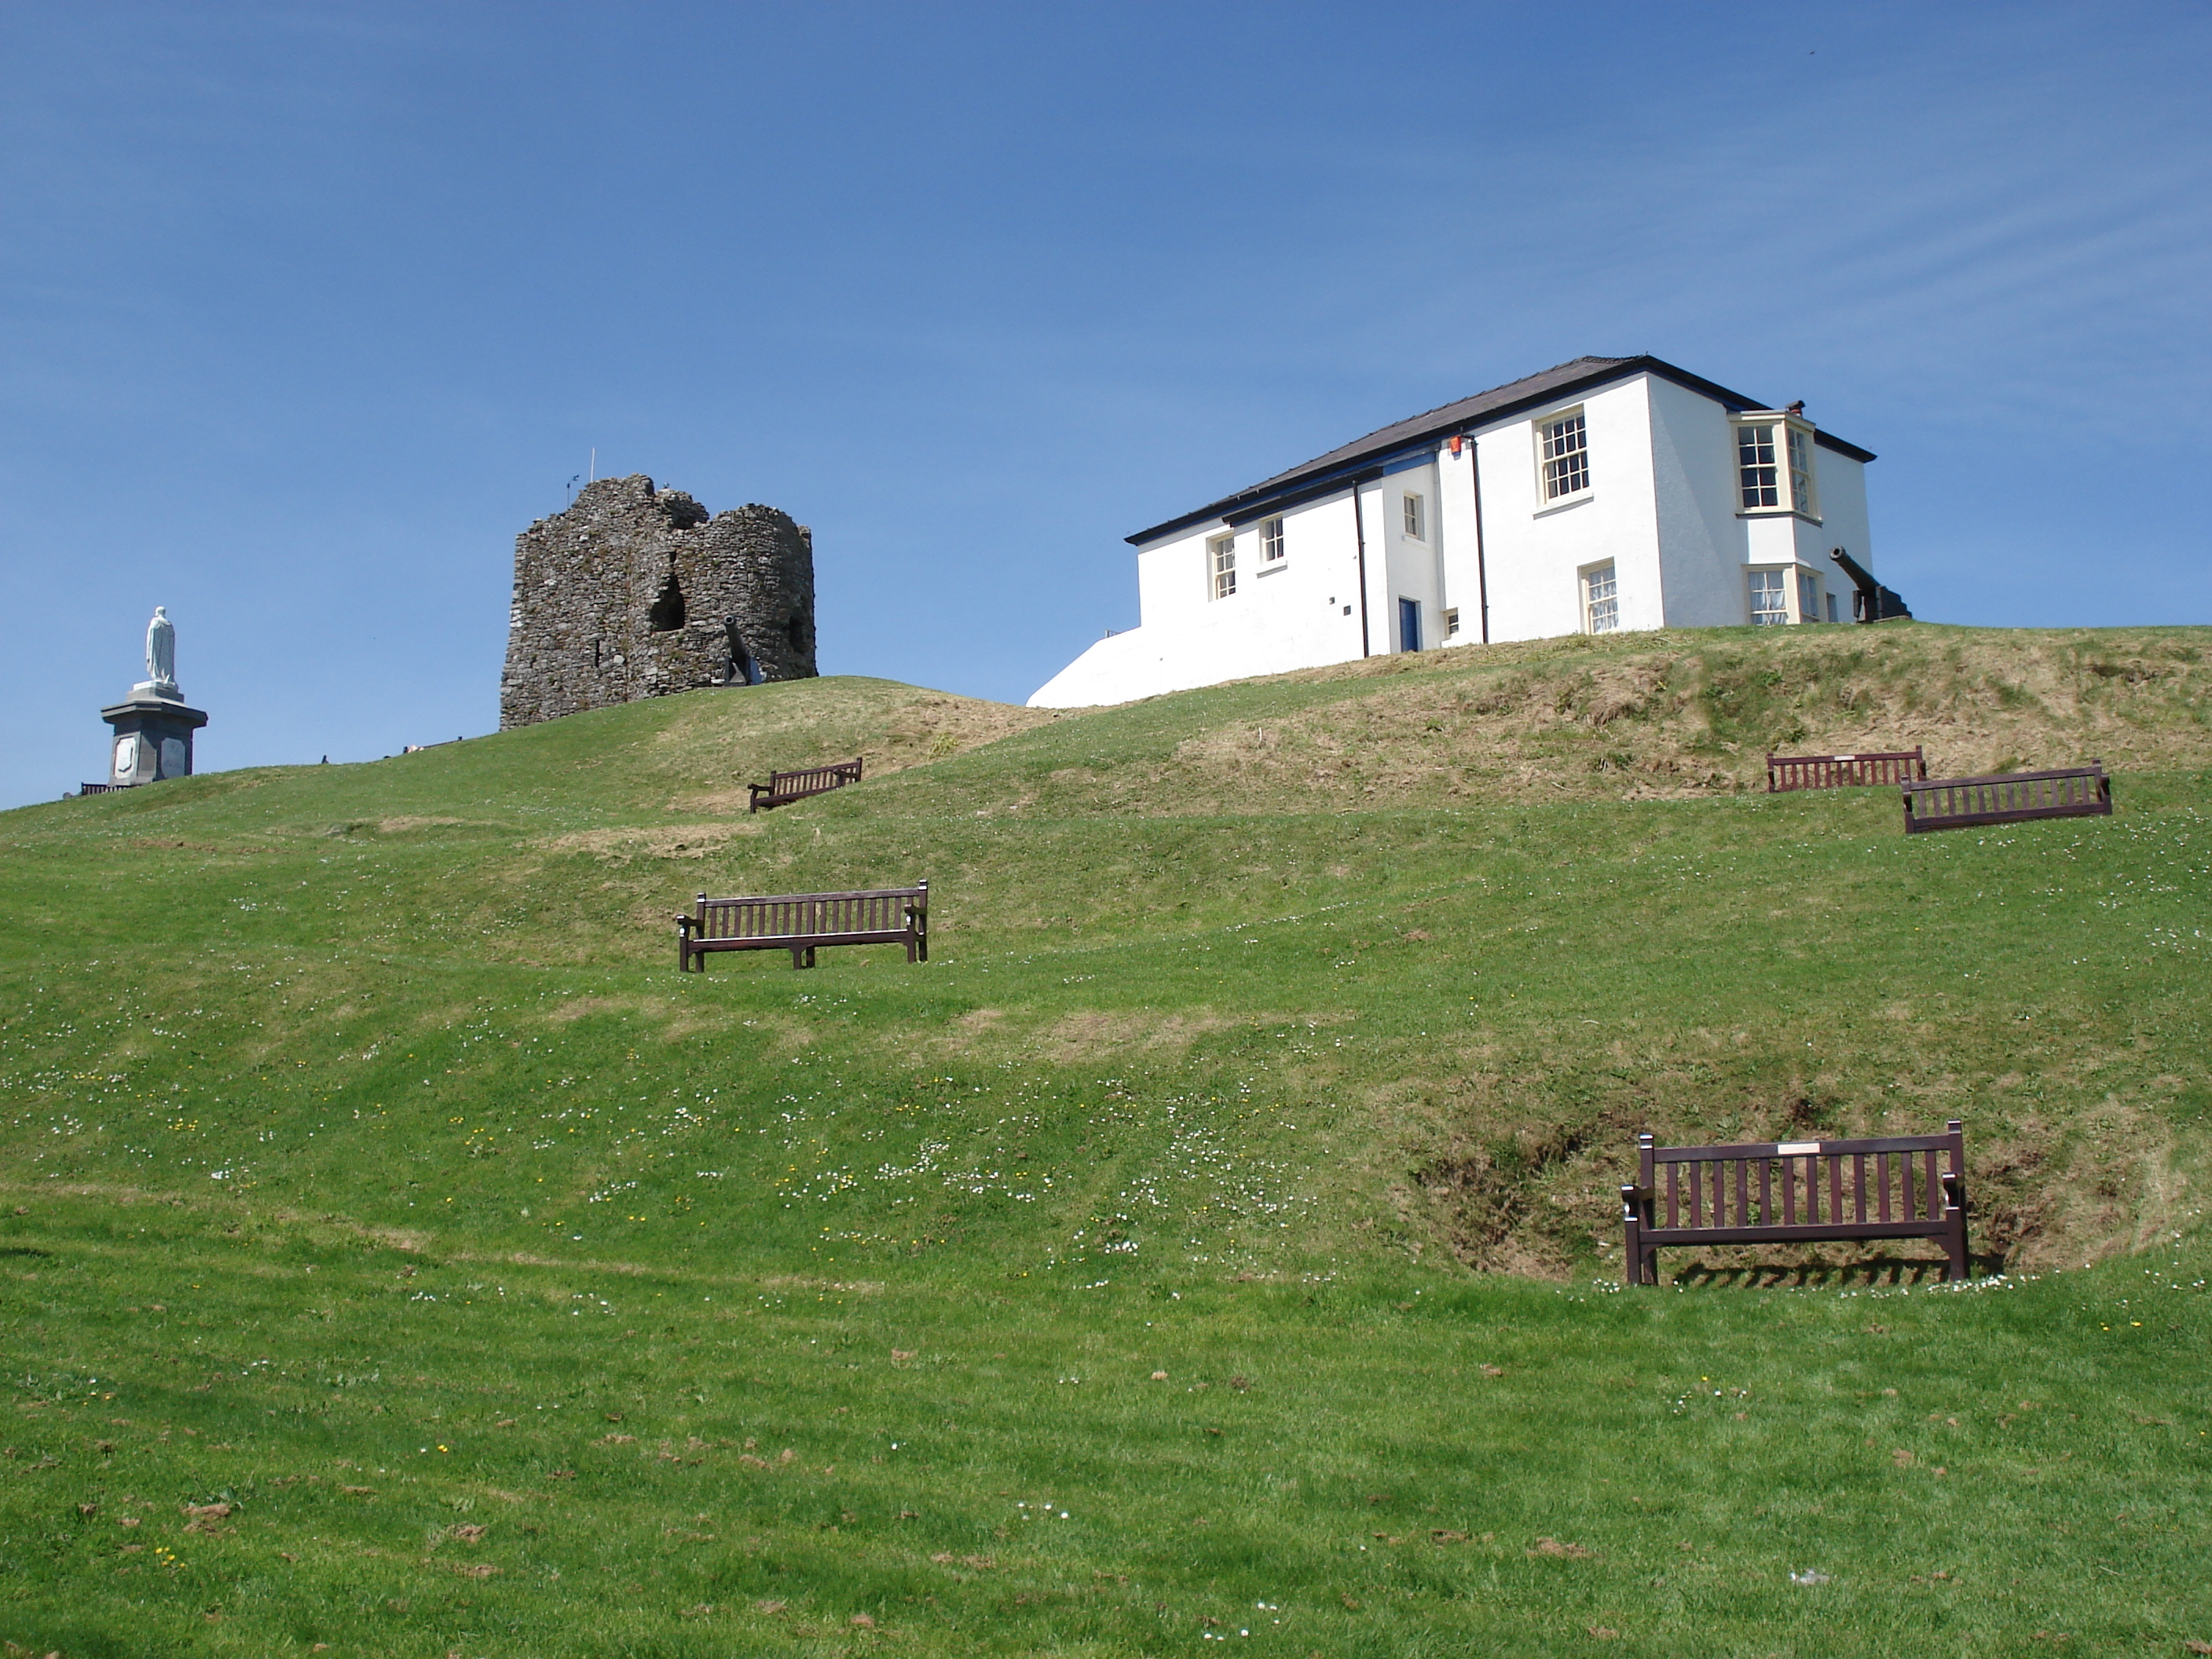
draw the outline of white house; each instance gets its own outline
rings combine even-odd
[[[1138,550],[1140,626],[1103,639],[1030,696],[1031,707],[1083,707],[1395,652],[1617,629],[1872,620],[1909,612],[1872,578],[1863,469],[1873,453],[1815,428],[1798,404],[1775,410],[1649,356],[1582,358],[1383,428],[1273,478],[1127,538]]]

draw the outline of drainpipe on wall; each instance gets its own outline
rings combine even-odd
[[[1480,472],[1479,447],[1473,434],[1468,434],[1474,514],[1474,526],[1477,560],[1480,633],[1480,643],[1490,643],[1489,611],[1486,585],[1486,562]]]

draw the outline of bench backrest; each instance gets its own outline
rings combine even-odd
[[[1942,1175],[1963,1176],[1963,1124],[1953,1120],[1942,1135],[1660,1148],[1648,1133],[1639,1137],[1640,1185],[1650,1196],[1653,1224],[1661,1230],[1936,1222],[1946,1213]]]
[[[1829,756],[1767,757],[1770,793],[1807,789],[1899,784],[1927,776],[1923,750],[1917,747],[1912,751],[1866,752]]]
[[[1901,787],[1906,832],[2058,817],[2109,815],[2112,810],[2110,781],[2097,760],[2086,767],[1907,782]]]
[[[776,794],[820,793],[860,781],[863,764],[861,758],[820,767],[770,773],[769,788]]]
[[[908,888],[829,893],[717,898],[698,895],[695,936],[703,939],[800,938],[860,933],[902,934],[927,915],[927,882]]]

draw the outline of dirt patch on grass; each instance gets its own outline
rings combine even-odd
[[[635,828],[617,828],[574,832],[538,840],[533,845],[546,851],[585,852],[623,866],[640,857],[665,860],[702,859],[726,848],[733,840],[761,834],[764,826],[757,822],[721,823],[716,822]]]
[[[1263,1023],[1253,1018],[1222,1014],[1202,1006],[1166,1012],[1151,1010],[1106,1012],[1085,1010],[1062,1016],[1034,1038],[1030,1046],[1051,1065],[1084,1064],[1134,1053],[1179,1060],[1197,1040],[1209,1033]]]
[[[1204,1006],[1177,1009],[1085,1010],[1066,1013],[1044,1024],[1010,1024],[1003,1009],[976,1009],[963,1015],[930,1041],[937,1054],[964,1054],[987,1047],[1003,1048],[1048,1065],[1085,1065],[1133,1056],[1170,1063],[1181,1060],[1194,1043],[1209,1034],[1234,1030],[1260,1030],[1289,1024],[1314,1028],[1346,1023],[1354,1017],[1342,1012],[1309,1015],[1279,1012],[1225,1013]]]

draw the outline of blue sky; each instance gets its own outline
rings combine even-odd
[[[186,696],[211,712],[202,768],[374,757],[495,726],[514,538],[583,469],[645,472],[714,508],[768,501],[814,527],[823,666],[1018,702],[1104,630],[1136,622],[1133,560],[1122,536],[1391,421],[1578,355],[1648,351],[1814,419],[1883,457],[1869,472],[1876,567],[1923,617],[2016,625],[2212,621],[2203,487],[2212,355],[2212,11],[2200,6],[1337,6],[40,5],[6,0],[0,77],[0,805],[56,796],[105,766],[100,708],[129,687],[152,605],[170,608]]]

